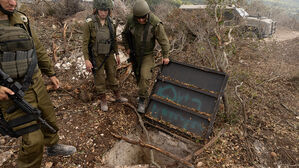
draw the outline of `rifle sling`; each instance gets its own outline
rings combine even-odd
[[[38,61],[37,58],[37,56],[36,51],[34,45],[33,48],[33,53],[32,53],[33,55],[32,60],[30,64],[26,74],[23,81],[23,85],[22,90],[25,92],[29,87],[31,83],[33,74],[34,74],[34,71]],[[33,38],[30,26],[30,22],[28,18],[27,17],[28,21],[28,31],[31,37]],[[25,15],[24,12],[23,14]]]
[[[31,61],[26,74],[23,80],[23,85],[22,90],[25,92],[29,87],[31,83],[32,79],[32,77],[34,73],[37,63],[37,57],[35,49],[33,49],[32,55],[33,53],[32,60],[33,61]]]

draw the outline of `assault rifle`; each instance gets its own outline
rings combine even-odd
[[[96,63],[92,50],[92,44],[89,44],[88,49],[89,54],[89,58],[91,62],[93,67],[92,70],[93,74],[95,74],[95,71],[102,68],[102,67],[108,58],[112,50],[112,46],[110,49],[110,52],[107,54],[106,54],[104,59],[100,65],[101,66],[97,67]],[[110,44],[110,41],[106,41],[109,42]]]
[[[52,133],[56,133],[57,131],[43,119],[41,117],[41,111],[37,108],[32,107],[28,102],[23,99],[25,98],[23,98],[25,94],[23,90],[22,91],[22,86],[19,82],[15,81],[7,74],[0,69],[0,85],[1,85],[10,89],[14,92],[14,95],[12,95],[8,94],[9,98],[13,101],[17,108],[19,108],[26,113],[36,115],[39,122],[47,127],[51,132]]]
[[[131,32],[127,32],[126,36],[127,36],[128,43],[130,51],[129,60],[130,63],[131,61],[133,68],[133,70],[136,71],[137,69],[137,63],[136,54],[134,46],[133,39]],[[138,73],[139,75],[139,72]]]
[[[96,64],[96,63],[93,52],[92,51],[92,45],[90,42],[88,46],[88,51],[89,59],[91,62],[93,67],[92,70],[93,75],[97,69]]]

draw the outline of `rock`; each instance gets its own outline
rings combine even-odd
[[[140,164],[138,165],[134,165],[128,166],[124,165],[126,166],[117,166],[114,168],[149,168],[149,165],[147,164],[141,164],[143,165]]]
[[[204,165],[203,162],[198,162],[196,166],[198,168],[203,166]]]
[[[277,158],[277,154],[274,152],[272,152],[270,153],[273,158]]]
[[[0,156],[0,168],[3,164],[3,163],[10,159],[13,154],[14,153],[10,150],[11,151],[6,151],[1,153]]]
[[[5,139],[0,139],[0,143],[1,145],[5,144],[6,140],[5,142]]]
[[[45,164],[45,168],[51,168],[53,165],[53,163],[51,162],[46,162]]]
[[[65,84],[65,89],[68,91],[72,91],[73,90],[72,87],[72,85],[71,87],[68,83],[66,86]]]
[[[15,167],[16,167],[16,162],[14,162],[16,161],[12,162],[12,166]]]

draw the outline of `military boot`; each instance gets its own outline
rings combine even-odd
[[[138,106],[137,111],[140,113],[145,113],[145,98],[141,98],[141,96],[138,101]]]
[[[103,112],[107,112],[108,111],[108,107],[106,98],[106,94],[105,93],[101,95],[100,96],[100,103],[101,109]]]
[[[56,144],[50,147],[47,147],[47,150],[46,151],[48,156],[59,156],[57,155],[63,156],[67,156],[71,155],[76,152],[76,148],[73,146],[61,144]]]
[[[124,102],[128,102],[128,99],[122,96],[121,95],[119,91],[114,91],[115,96],[116,100],[116,101],[124,103]]]

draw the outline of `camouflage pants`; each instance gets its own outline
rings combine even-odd
[[[57,143],[59,139],[57,133],[53,134],[46,130],[48,129],[42,127],[40,129],[22,136],[22,142],[21,147],[19,151],[17,162],[17,168],[40,168],[41,164],[43,153],[44,146],[51,146]],[[29,102],[33,107],[39,108],[42,112],[42,118],[46,120],[52,127],[58,130],[56,123],[56,118],[53,107],[51,103],[50,99],[45,87],[41,75],[33,80],[34,82],[33,86],[28,89],[25,94],[25,100]],[[12,106],[13,102],[10,100],[6,101],[1,101],[0,104],[1,110],[3,113],[5,120],[8,121],[24,115],[25,114],[23,111],[19,110],[11,114],[4,113],[8,107]],[[36,120],[14,128],[14,130],[18,130],[30,125],[36,124]]]
[[[140,69],[138,74],[137,70],[138,72],[138,68],[137,68],[134,69],[136,76],[138,88],[138,96],[143,98],[147,98],[149,95],[149,88],[150,80],[152,77],[152,69],[154,65],[154,59],[152,55],[145,55],[147,56],[143,56],[142,60],[140,63],[138,62],[137,66],[135,67],[139,67],[138,66],[139,63],[140,65]]]
[[[116,77],[116,61],[114,57],[115,56],[111,54],[106,60],[104,64],[101,68],[101,69],[96,70],[95,74],[94,75],[94,80],[96,91],[98,95],[101,94],[106,93],[108,89],[109,88],[114,91],[117,91],[118,89],[118,81]],[[104,59],[104,55],[99,55],[101,56],[96,57],[96,65],[99,67],[103,61]]]

